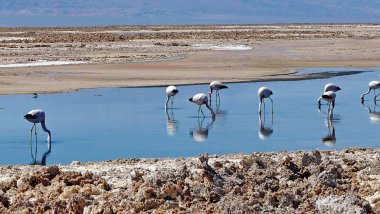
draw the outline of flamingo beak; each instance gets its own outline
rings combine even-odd
[[[193,102],[193,98],[189,98],[189,100],[188,98],[189,102]]]

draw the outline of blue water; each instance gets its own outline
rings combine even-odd
[[[369,81],[380,79],[379,75],[380,69],[371,69],[370,72],[327,79],[230,84],[228,89],[221,91],[221,100],[215,119],[211,118],[208,110],[203,107],[206,118],[198,118],[197,113],[198,107],[187,100],[198,92],[208,93],[208,85],[178,86],[179,92],[174,101],[174,109],[165,114],[164,105],[166,98],[165,87],[94,89],[68,93],[54,94],[40,94],[37,99],[30,95],[8,95],[0,96],[1,117],[0,130],[0,164],[29,164],[40,161],[45,153],[46,164],[68,164],[75,160],[80,161],[101,161],[118,158],[141,157],[181,157],[194,156],[204,153],[214,154],[245,153],[285,150],[336,149],[351,147],[379,147],[380,107],[375,105],[372,93],[367,96],[364,107],[360,102],[360,95],[365,92]],[[33,125],[21,117],[30,110],[40,108],[46,111],[46,125],[52,132],[51,152],[49,151],[45,133],[38,124],[37,150],[35,150],[34,133],[32,144],[30,140],[30,130]],[[328,120],[326,106],[322,105],[321,112],[318,111],[316,101],[323,91],[324,85],[330,81],[341,86],[342,90],[337,93],[336,105],[332,120]],[[262,85],[273,89],[274,111],[272,118],[271,111],[271,103],[267,101],[265,115],[261,118],[262,125],[261,129],[258,113],[258,102],[257,91]]]

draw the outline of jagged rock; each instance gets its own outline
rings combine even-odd
[[[0,167],[0,213],[126,213],[186,213],[190,212],[199,213],[315,213],[320,212],[331,213],[379,213],[380,198],[378,193],[380,169],[380,161],[377,157],[378,150],[353,150],[349,152],[329,151],[261,153],[246,155],[230,155],[217,157],[205,155],[197,158],[163,159],[121,159],[98,163],[81,163],[67,166],[35,167],[28,166]]]
[[[316,202],[316,207],[319,212],[324,213],[337,213],[358,214],[362,214],[369,213],[371,209],[368,202],[363,200],[356,196],[352,195],[341,195],[343,196],[329,195],[331,196],[322,197],[318,198]]]
[[[317,150],[313,150],[315,151],[308,152],[303,154],[302,159],[302,166],[308,166],[313,164],[314,165],[320,165],[318,164],[322,163],[322,157],[319,151]]]

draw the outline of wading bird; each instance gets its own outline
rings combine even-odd
[[[33,124],[31,131],[31,135],[32,135],[33,127],[35,130],[35,134],[37,134],[36,131],[36,123],[41,123],[41,126],[44,131],[48,133],[47,141],[51,141],[51,134],[50,130],[47,129],[45,123],[45,112],[42,110],[32,110],[25,115],[24,114],[24,118]]]
[[[211,103],[212,94],[215,89],[216,99],[217,100],[221,101],[220,100],[219,90],[223,89],[227,89],[228,87],[225,85],[218,81],[214,81],[210,83],[210,90],[209,94],[210,100]]]
[[[341,90],[341,88],[335,84],[331,83],[327,83],[329,84],[326,84],[324,88],[324,92],[331,91],[336,92]],[[321,95],[318,99],[318,105],[320,108],[321,102],[322,97]]]
[[[331,91],[326,91],[328,92],[325,92],[321,95],[322,99],[328,102],[328,113],[329,111],[328,115],[331,116],[332,116],[332,112],[335,106],[335,100],[336,96],[335,92]]]
[[[258,91],[258,95],[260,99],[259,108],[259,113],[261,113],[261,106],[263,102],[264,104],[264,110],[265,108],[265,103],[264,98],[267,98],[271,100],[272,104],[272,114],[273,112],[273,100],[269,97],[274,94],[273,93],[269,88],[265,87],[260,87]]]
[[[179,92],[176,88],[176,87],[171,85],[172,86],[168,86],[166,89],[167,98],[165,106],[165,109],[167,109],[167,106],[170,99],[171,101],[172,107],[173,109],[173,100],[175,95]]]
[[[206,105],[206,107],[210,110],[213,117],[216,115],[208,103],[208,99],[206,95],[202,93],[198,93],[191,98],[189,98],[189,101],[194,103],[198,105],[199,105],[198,114],[199,117],[199,112],[202,112],[203,117],[205,117],[205,116],[201,108],[202,105]]]
[[[363,104],[364,100],[364,96],[370,93],[371,90],[375,91],[374,92],[374,99],[376,103],[376,99],[379,94],[376,95],[375,90],[380,88],[380,82],[378,81],[371,81],[368,86],[368,91],[361,95],[361,101]]]

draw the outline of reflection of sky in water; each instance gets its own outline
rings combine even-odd
[[[188,102],[188,98],[199,92],[207,93],[209,89],[208,85],[178,86],[179,92],[174,99],[174,109],[166,114],[164,108],[166,97],[164,87],[100,89],[58,94],[41,94],[35,99],[30,95],[0,95],[2,123],[0,123],[0,164],[27,164],[32,162],[29,139],[32,124],[21,118],[30,110],[36,108],[44,109],[47,115],[47,126],[52,132],[52,148],[46,160],[47,164],[67,164],[74,160],[85,161],[99,161],[113,159],[120,157],[177,157],[195,156],[206,152],[210,154],[243,153],[284,150],[329,149],[339,149],[349,147],[378,147],[379,131],[380,123],[372,122],[378,118],[380,106],[374,106],[372,94],[368,95],[363,106],[360,102],[360,95],[367,90],[368,82],[379,78],[378,72],[369,72],[355,75],[336,77],[330,79],[255,83],[228,84],[229,88],[221,91],[221,104],[217,110],[213,101],[216,116],[214,121],[210,116],[210,112],[204,107],[202,107],[207,118],[197,118],[198,105]],[[273,130],[264,140],[259,138],[260,126],[258,114],[258,104],[257,89],[264,85],[273,90],[274,110],[273,125],[270,110],[266,110],[265,127]],[[331,125],[327,120],[326,105],[322,105],[320,113],[317,108],[317,99],[323,91],[324,85],[331,82],[341,85],[342,91],[337,92],[336,107]],[[40,160],[48,148],[45,134],[38,123],[38,152],[36,160]],[[324,141],[325,136],[336,138]],[[267,107],[271,106],[267,99]]]

